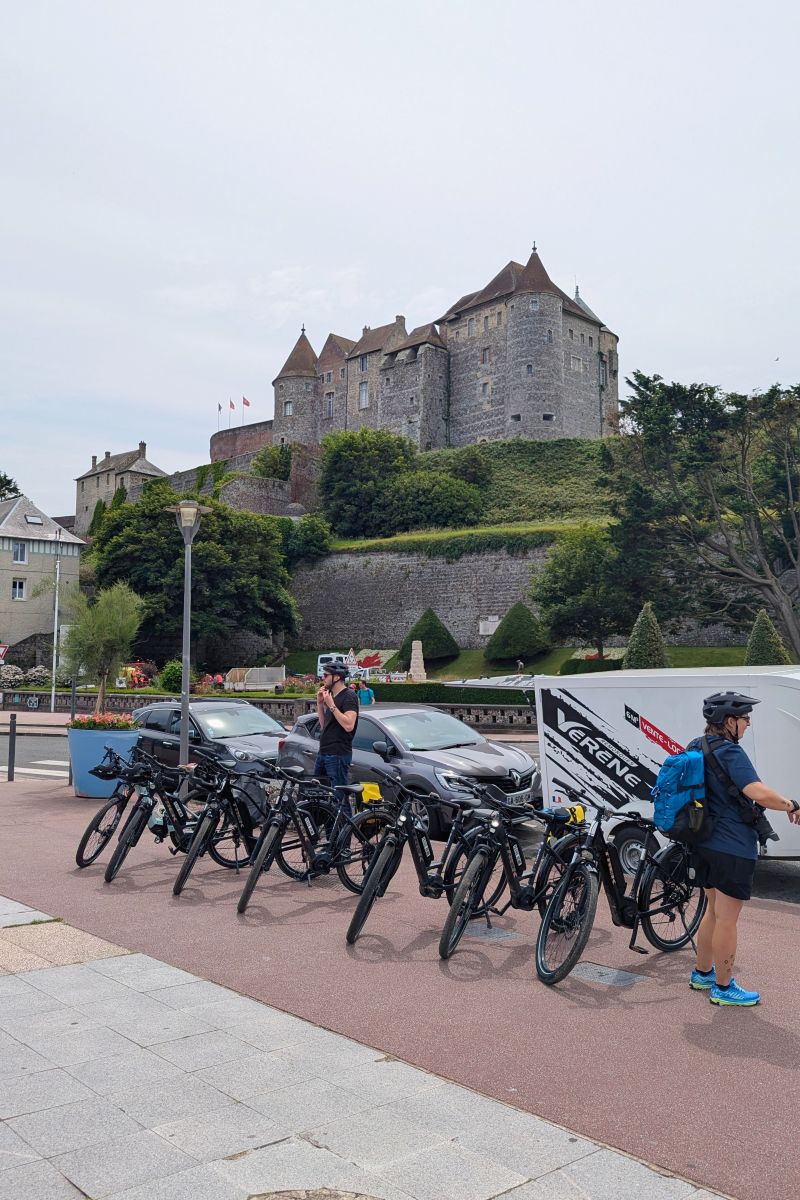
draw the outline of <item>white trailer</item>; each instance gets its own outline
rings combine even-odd
[[[540,762],[545,804],[558,792],[558,780],[584,788],[617,808],[630,807],[652,817],[651,790],[663,759],[703,733],[702,700],[712,693],[734,690],[760,701],[753,715],[753,723],[740,741],[763,781],[785,796],[800,799],[796,755],[800,747],[800,667],[737,667],[652,670],[627,670],[568,676],[535,676]],[[765,853],[774,858],[800,858],[800,826],[792,825],[781,813],[767,813],[781,840],[768,843]],[[615,838],[628,868],[634,863],[624,851],[628,846],[635,857],[635,829],[619,822]]]

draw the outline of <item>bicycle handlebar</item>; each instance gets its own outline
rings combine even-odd
[[[580,803],[587,804],[601,814],[603,819],[618,819],[625,818],[635,824],[645,828],[654,828],[655,822],[635,810],[627,809],[615,809],[611,805],[593,798],[585,791],[563,781],[554,779],[553,786],[558,790],[564,791],[569,797],[574,798]]]

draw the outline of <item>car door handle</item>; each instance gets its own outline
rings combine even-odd
[[[162,740],[160,744],[164,747],[169,748],[173,746],[175,742],[168,740]]]

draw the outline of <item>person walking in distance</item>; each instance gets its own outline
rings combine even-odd
[[[706,888],[708,906],[697,934],[697,961],[689,982],[694,990],[708,991],[711,1003],[722,1006],[754,1006],[760,1002],[760,993],[742,988],[733,976],[737,939],[737,923],[744,902],[750,900],[753,875],[759,851],[759,841],[769,834],[774,837],[762,810],[784,811],[792,822],[800,825],[800,805],[763,784],[739,742],[750,724],[752,710],[759,701],[732,691],[709,696],[703,703],[708,747],[720,770],[712,762],[706,771],[706,796],[713,827],[708,837],[692,847],[697,867],[697,882]],[[690,749],[699,748],[699,739],[689,745]]]
[[[323,682],[316,695],[317,712],[321,730],[320,743],[314,770],[315,776],[326,775],[334,788],[347,785],[352,756],[352,743],[358,720],[358,700],[354,692],[346,686],[347,667],[340,663],[326,664],[323,670]]]

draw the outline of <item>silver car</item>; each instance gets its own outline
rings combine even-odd
[[[455,799],[468,793],[469,782],[493,783],[519,802],[530,799],[539,804],[541,800],[541,778],[537,763],[524,751],[512,746],[491,741],[452,715],[429,706],[380,703],[361,709],[353,744],[353,760],[350,776],[352,782],[381,782],[380,772],[389,766],[399,771],[404,785]],[[279,744],[279,765],[295,764],[312,774],[319,747],[320,727],[316,713],[310,713],[299,718],[289,734]],[[452,810],[443,805],[433,816],[431,832],[439,836],[447,827]]]

